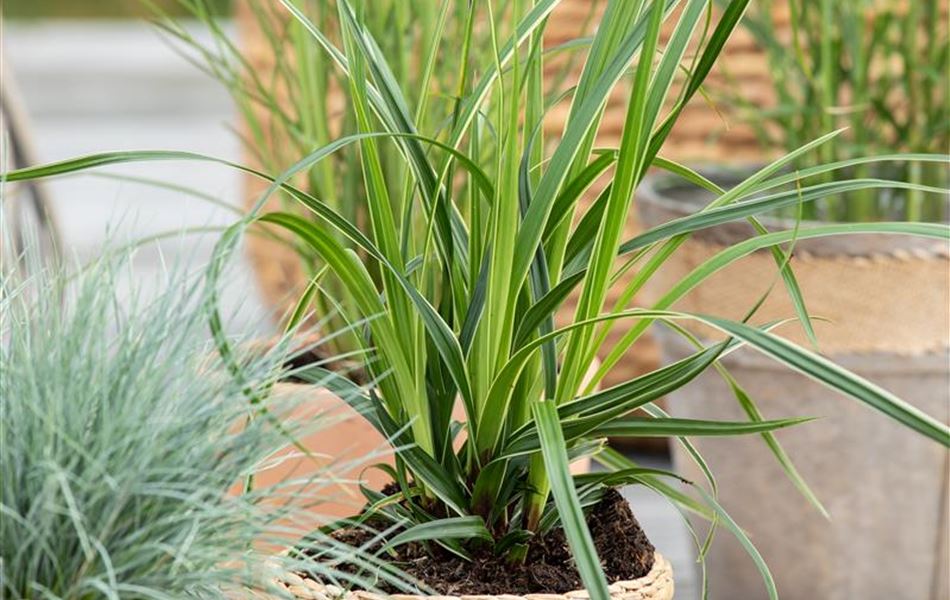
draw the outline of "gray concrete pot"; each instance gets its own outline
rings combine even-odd
[[[777,437],[830,513],[831,520],[824,519],[793,487],[761,440],[752,436],[732,439],[700,438],[693,440],[718,479],[721,503],[748,533],[772,570],[782,599],[947,599],[948,451],[853,400],[842,397],[746,348],[723,361],[768,418],[807,415],[821,417],[820,421],[776,433]],[[905,236],[849,236],[800,244],[794,262],[808,305],[835,311],[836,323],[818,329],[822,350],[836,362],[891,391],[938,419],[950,422],[950,360],[947,319],[950,278],[946,248]],[[771,257],[752,256],[710,284],[712,289],[687,296],[677,308],[740,318],[775,277]],[[767,597],[757,570],[733,537],[719,533],[707,561],[713,598],[753,600]],[[668,399],[675,417],[745,420],[745,414],[718,375],[712,370]],[[644,228],[693,212],[709,200],[694,189],[665,177],[651,177],[638,189],[637,200]],[[648,295],[656,296],[708,255],[752,234],[743,224],[702,231],[671,262]],[[657,332],[665,362],[682,358],[693,351],[678,336],[662,329]],[[756,323],[794,315],[780,283]],[[676,465],[690,480],[703,480],[687,456],[673,452]],[[869,333],[864,330],[883,314],[912,332],[884,323]],[[779,333],[803,341],[793,325]],[[767,227],[787,229],[790,224],[772,220]],[[861,289],[871,281],[876,289]]]

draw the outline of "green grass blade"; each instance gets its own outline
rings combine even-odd
[[[538,185],[535,196],[518,232],[511,275],[516,287],[523,282],[544,232],[555,200],[568,176],[569,170],[577,157],[583,140],[591,129],[607,97],[633,57],[640,48],[646,36],[647,22],[642,20],[629,32],[613,54],[611,60],[589,95],[571,115],[561,140],[548,163],[548,167]]]
[[[870,233],[911,235],[945,241],[950,240],[950,227],[938,224],[914,223],[859,223],[818,226],[803,230],[776,232],[752,238],[736,244],[722,251],[697,267],[678,282],[653,305],[657,309],[666,309],[713,274],[745,256],[757,250],[770,248],[793,240],[816,239],[831,236]],[[607,356],[603,358],[603,363],[597,375],[605,372],[618,362],[630,346],[649,327],[649,322],[645,321],[636,324],[626,332]]]
[[[537,330],[547,318],[551,316],[565,299],[569,296],[571,292],[582,279],[584,272],[578,272],[567,276],[546,294],[535,302],[524,314],[520,322],[514,341],[514,348],[520,348],[527,341],[531,334]]]
[[[375,87],[364,77],[356,83],[364,88],[368,98],[383,127],[391,134],[407,134],[411,137],[395,137],[402,148],[433,218],[439,249],[444,259],[459,275],[464,276],[465,253],[467,249],[467,232],[459,216],[451,211],[444,200],[439,178],[419,143],[410,136],[417,133],[411,116],[397,84],[384,58],[369,33],[360,24],[348,2],[342,0],[338,5],[343,27],[353,34],[351,38],[362,59],[366,61],[379,88]],[[348,61],[304,14],[288,0],[279,0],[327,51],[348,77],[352,78],[354,74]],[[460,277],[452,283],[464,281],[464,277]]]
[[[945,194],[947,190],[896,181],[866,179],[862,180],[849,180],[818,184],[798,190],[792,190],[711,209],[676,219],[655,227],[621,245],[619,251],[622,255],[645,247],[658,241],[741,219],[777,209],[815,201],[831,196],[857,190],[874,189],[909,189],[938,194]]]
[[[715,437],[759,434],[806,423],[814,419],[808,418],[800,418],[754,421],[716,421],[685,419],[665,417],[632,417],[621,419],[605,419],[599,416],[568,420],[562,423],[563,437],[568,443],[584,437]],[[505,448],[501,456],[509,458],[538,451],[540,444],[540,433],[529,430],[509,443]]]
[[[542,455],[551,486],[551,491],[561,517],[562,526],[571,548],[574,557],[575,565],[592,600],[610,600],[610,595],[602,568],[570,473],[564,439],[555,404],[551,400],[535,403],[532,407],[534,418],[538,424]]]
[[[725,349],[725,344],[719,344],[713,347],[702,350],[688,357],[602,391],[591,394],[559,406],[559,414],[562,419],[577,416],[593,416],[607,411],[608,414],[623,414],[667,393],[691,380],[703,372],[718,359]],[[674,382],[681,382],[679,386],[673,387]]]
[[[695,487],[697,491],[714,511],[718,518],[719,523],[726,527],[739,542],[753,561],[762,578],[770,600],[778,600],[778,594],[773,577],[767,565],[761,555],[747,535],[735,522],[732,518],[714,498],[701,488]]]
[[[386,543],[383,549],[388,550],[408,543],[421,541],[457,539],[473,539],[492,540],[491,534],[486,528],[482,519],[475,516],[438,519],[414,525],[396,535]]]
[[[646,165],[650,164],[659,151],[671,131],[678,117],[691,98],[700,88],[706,77],[713,67],[726,42],[741,19],[749,3],[749,0],[732,0],[724,10],[722,16],[695,66],[678,103],[652,137],[647,153]]]
[[[394,275],[415,306],[432,342],[440,354],[462,397],[468,412],[473,410],[472,398],[462,350],[457,339],[452,331],[431,305],[398,270],[382,258],[380,263]],[[349,280],[348,287],[352,286],[359,291],[358,300],[364,304],[364,314],[379,314],[383,309],[378,300],[371,302],[368,297],[370,293],[366,282],[360,283],[352,279],[353,259],[342,256],[331,245],[332,238],[311,223],[294,215],[269,213],[260,218],[261,221],[274,223],[288,228],[296,234],[305,237],[308,241],[323,240],[322,244],[314,248],[321,252],[337,252],[327,259],[338,276]],[[406,373],[402,373],[407,379],[412,376],[405,363],[405,357],[392,350],[386,354],[388,360],[393,362],[392,367],[395,375],[400,375],[405,368]],[[387,328],[381,330],[385,335],[384,339],[387,346],[397,342],[389,339],[390,335],[396,336]],[[405,389],[415,389],[407,383]],[[470,422],[469,426],[474,428],[474,423]],[[426,438],[422,438],[416,442],[420,443]],[[375,312],[370,309],[376,306]]]
[[[444,359],[468,409],[472,409],[473,405],[463,356],[457,340],[449,327],[432,307],[402,274],[400,269],[388,261],[369,239],[350,223],[316,198],[282,181],[274,186],[289,193],[297,200],[327,220],[329,224],[370,254],[385,268],[393,272],[421,314],[421,318],[441,355]],[[314,154],[307,158],[277,179],[250,168],[228,161],[194,153],[162,151],[104,153],[42,166],[11,171],[3,175],[10,181],[16,181],[74,173],[104,165],[128,162],[163,160],[191,160],[219,163],[254,175],[270,181],[286,179],[314,159]],[[266,220],[280,226],[289,227],[298,235],[317,235],[319,239],[331,240],[310,222],[286,213],[280,216],[268,215]],[[370,303],[377,307],[364,314],[378,314],[383,310],[376,300],[370,301],[366,287],[351,280],[351,284],[362,290],[362,300],[365,310],[371,308]],[[348,275],[353,265],[348,265],[349,259],[338,256],[337,267],[333,270],[338,274]],[[328,147],[317,152],[329,152]],[[331,145],[338,148],[339,141]]]
[[[605,151],[599,153],[598,157],[588,165],[574,178],[567,183],[556,199],[552,211],[552,217],[547,224],[543,239],[547,242],[556,228],[569,219],[572,213],[571,208],[600,176],[616,161],[617,151]]]
[[[637,183],[637,175],[641,170],[649,130],[652,124],[646,121],[647,101],[646,90],[651,87],[652,65],[657,50],[663,14],[663,5],[658,2],[650,6],[648,24],[634,80],[634,93],[628,106],[616,168],[603,218],[597,228],[590,260],[575,315],[575,320],[583,320],[598,314],[601,310],[609,282],[609,277],[622,231],[626,224],[630,204],[629,199]],[[582,357],[588,354],[593,331],[589,328],[582,328],[573,332],[568,339],[561,376],[558,382],[556,401],[560,405],[575,394],[588,365]]]
[[[419,449],[407,435],[406,427],[398,426],[372,396],[368,395],[358,386],[338,373],[317,367],[309,367],[295,373],[299,378],[321,384],[345,401],[359,414],[370,421],[396,449],[397,456],[411,466],[413,473],[447,505],[460,515],[466,516],[468,512],[464,493],[456,481],[429,455]]]
[[[725,190],[715,183],[696,171],[686,166],[672,160],[658,156],[653,159],[652,167],[653,166],[679,176],[698,187],[706,190],[718,195],[724,194]]]
[[[814,492],[806,482],[789,456],[773,434],[767,432],[762,434],[762,438],[791,482],[816,510],[827,519],[831,517]],[[740,406],[750,419],[759,421],[765,420],[755,403],[745,390],[718,359],[714,366],[722,379],[726,382]],[[672,323],[666,324],[696,348],[702,349],[703,345],[698,338],[685,329]],[[712,489],[715,494],[716,489],[714,485]]]
[[[837,171],[846,170],[859,166],[878,163],[891,162],[908,162],[946,164],[950,164],[950,156],[943,154],[906,153],[904,154],[884,154],[862,157],[858,157],[840,161],[797,169],[793,172],[775,177],[762,182],[753,188],[749,193],[755,193],[794,183],[799,180],[822,176]]]
[[[715,517],[715,513],[709,508],[683,492],[679,488],[664,481],[659,477],[646,473],[639,476],[639,482],[656,491],[673,503],[682,507],[691,512],[711,522]],[[640,469],[638,465],[613,448],[607,448],[593,459],[605,468],[614,472],[621,472],[628,469]],[[677,476],[674,481],[681,482],[682,478]]]
[[[716,317],[702,316],[701,320],[745,342],[776,360],[833,389],[864,403],[894,420],[950,448],[950,428],[878,386],[846,370],[826,359],[774,335],[750,326]]]
[[[830,515],[815,493],[801,475],[789,456],[773,434],[767,432],[763,434],[763,439],[789,479],[802,495],[823,517],[830,519]],[[728,372],[722,369],[723,376],[740,405],[750,418],[756,421],[764,420],[757,407],[748,394]]]
[[[698,22],[704,13],[708,5],[707,0],[689,0],[683,9],[672,34],[663,52],[655,73],[654,80],[650,87],[648,100],[645,109],[646,122],[651,124],[655,122],[666,99],[674,79]]]
[[[769,432],[810,422],[813,418],[796,418],[754,421],[716,421],[673,418],[646,418],[631,417],[611,421],[593,429],[593,434],[609,437],[655,437],[700,436],[704,437],[735,436]]]

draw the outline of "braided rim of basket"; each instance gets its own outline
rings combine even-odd
[[[384,595],[360,590],[346,591],[337,586],[325,584],[293,573],[286,573],[275,583],[297,600],[430,600],[434,598],[441,600],[583,600],[590,597],[586,590],[573,591],[563,594],[487,595],[434,596],[398,594]],[[648,574],[635,580],[621,581],[611,584],[608,589],[613,600],[672,600],[674,588],[672,568],[668,560],[656,551],[654,565]]]

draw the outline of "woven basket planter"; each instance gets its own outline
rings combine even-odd
[[[541,593],[527,594],[440,596],[423,596],[399,594],[382,595],[364,591],[345,591],[333,585],[325,585],[311,579],[307,579],[295,574],[287,573],[277,583],[296,599],[305,600],[384,600],[388,598],[392,600],[429,600],[436,598],[443,600],[581,600],[589,598],[587,590],[582,590],[560,594],[547,594]],[[654,566],[648,574],[636,580],[615,582],[609,586],[612,600],[672,600],[674,596],[674,583],[672,569],[669,562],[660,554],[656,552]]]
[[[819,416],[818,421],[781,432],[777,437],[830,514],[829,522],[795,490],[760,439],[694,439],[696,447],[717,477],[722,505],[746,528],[775,577],[781,597],[788,600],[874,598],[945,598],[948,533],[947,474],[950,470],[950,456],[944,448],[851,399],[845,398],[749,349],[742,349],[722,361],[768,418],[795,415]],[[814,322],[822,352],[837,363],[888,390],[942,422],[950,422],[950,263],[947,243],[904,236],[861,236],[798,240],[792,264],[810,313],[831,319]],[[775,279],[778,271],[770,252],[754,253],[707,280],[672,308],[740,319]],[[706,563],[711,588],[729,598],[765,599],[761,578],[738,543],[724,535],[716,538]],[[670,409],[677,417],[719,420],[747,419],[728,386],[713,372],[669,396]],[[744,222],[697,232],[664,267],[651,293],[659,294],[719,250],[753,234]],[[648,180],[639,190],[638,202],[644,222],[653,226],[694,210],[683,198],[691,194],[667,177]],[[780,281],[755,317],[756,324],[794,316],[795,312]],[[659,337],[665,363],[689,356],[695,349],[677,336],[660,329]],[[701,478],[691,460],[674,452],[674,459],[683,477]],[[808,347],[798,324],[787,324],[775,332]],[[707,340],[719,335],[698,325],[692,331]],[[765,226],[788,230],[791,224],[762,219]],[[881,565],[900,565],[898,573]]]

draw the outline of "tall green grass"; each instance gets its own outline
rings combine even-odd
[[[694,97],[747,8],[748,0],[733,0],[713,19],[709,0],[611,0],[589,47],[578,84],[560,97],[545,96],[543,30],[558,0],[469,3],[445,0],[439,6],[469,23],[477,21],[490,38],[490,56],[482,62],[466,61],[456,81],[459,91],[450,119],[433,129],[423,121],[370,26],[374,2],[339,0],[329,29],[312,20],[296,1],[280,2],[347,83],[357,130],[305,155],[278,176],[253,172],[272,185],[251,213],[222,237],[219,251],[226,254],[251,222],[288,231],[305,258],[321,261],[326,279],[345,289],[351,301],[339,306],[344,322],[363,324],[356,341],[366,353],[365,368],[376,383],[365,389],[316,366],[301,374],[341,394],[396,446],[396,468],[388,470],[399,488],[386,495],[366,489],[367,509],[353,519],[382,518],[400,532],[389,541],[427,540],[463,557],[488,546],[502,560],[517,564],[531,559],[531,539],[558,526],[564,529],[586,588],[598,600],[607,599],[607,585],[583,515],[609,485],[641,484],[664,494],[679,510],[701,514],[739,538],[759,568],[770,597],[777,595],[770,573],[750,540],[715,501],[715,479],[688,439],[697,435],[758,435],[807,499],[823,510],[771,431],[806,422],[797,415],[767,422],[718,360],[747,346],[948,447],[949,428],[882,389],[771,332],[783,323],[757,323],[753,305],[742,322],[673,310],[676,300],[728,265],[756,250],[770,251],[776,263],[775,287],[792,296],[799,324],[813,337],[806,297],[788,263],[796,239],[872,232],[949,240],[946,225],[892,222],[830,225],[768,233],[757,220],[759,215],[787,207],[803,207],[848,190],[886,188],[942,195],[947,191],[904,181],[841,177],[847,167],[904,161],[947,166],[946,155],[907,155],[823,163],[790,175],[788,168],[840,139],[841,131],[830,132],[766,166],[727,192],[686,167],[661,157],[663,143],[684,107]],[[698,212],[626,239],[624,229],[635,189],[650,167],[672,171],[715,193],[715,200]],[[652,323],[688,336],[681,323],[701,321],[725,333],[726,340],[703,347],[683,360],[601,391],[596,386]],[[679,280],[652,308],[630,308],[629,301],[695,231],[741,218],[752,223],[760,234],[722,251]],[[696,421],[669,416],[653,403],[709,368],[717,368],[730,382],[749,420],[738,422]],[[641,467],[604,447],[606,436],[664,436],[685,445],[707,475],[710,492],[684,490],[675,474]],[[296,182],[346,147],[358,151],[368,219],[355,221]],[[174,152],[118,152],[6,173],[8,180],[55,176],[116,162],[166,159],[217,160]],[[630,84],[622,140],[617,148],[597,147],[596,137],[608,97],[622,82]],[[463,26],[464,38],[442,36],[421,59],[426,64],[471,45],[475,33]],[[561,102],[570,110],[560,136],[546,140],[540,119]],[[284,193],[308,213],[259,210],[272,193]],[[554,314],[575,290],[581,296],[569,324],[555,329]],[[608,470],[571,477],[568,464],[591,456]],[[598,370],[595,358],[614,327],[625,333]],[[406,179],[393,184],[383,166],[392,160],[402,164]],[[607,185],[589,203],[584,197],[597,178]],[[310,311],[312,297],[303,295],[297,313]],[[607,305],[608,290],[627,300]],[[647,410],[648,417],[627,417],[636,408]],[[226,356],[230,344],[219,333],[218,342]],[[452,412],[458,406],[466,417],[457,423]]]
[[[874,154],[901,152],[920,153],[945,153],[950,147],[950,31],[944,3],[938,0],[854,0],[849,2],[793,0],[781,4],[768,0],[754,3],[743,23],[767,56],[771,86],[778,103],[767,108],[750,104],[736,89],[726,90],[727,101],[741,108],[741,120],[753,125],[763,146],[789,151],[837,127],[849,127],[847,132],[800,163],[804,167]],[[950,215],[947,196],[929,196],[913,190],[851,192],[803,207],[804,218],[831,221],[878,221],[892,219],[944,222]],[[850,174],[855,177],[881,176],[919,184],[947,187],[950,175],[945,165],[910,162],[872,168],[867,165],[854,166]],[[791,13],[790,32],[773,23],[773,11],[784,4]]]
[[[237,0],[232,8],[241,7],[241,32],[252,31],[242,39],[233,39],[223,13],[212,0],[177,0],[173,10],[152,0],[139,0],[151,9],[156,24],[188,58],[223,84],[237,105],[242,122],[237,132],[254,163],[268,173],[278,173],[290,167],[301,156],[359,130],[361,115],[345,72],[337,68],[333,54],[323,51],[300,21],[293,18],[277,1]],[[459,99],[476,67],[491,62],[491,36],[484,24],[489,15],[485,3],[477,3],[471,14],[466,2],[434,3],[430,0],[376,0],[364,15],[364,23],[387,62],[400,97],[413,109],[407,116],[420,130],[436,132],[448,128],[459,110]],[[370,200],[357,146],[351,145],[340,149],[298,177],[298,185],[330,206],[352,223],[365,223],[371,218],[367,205]],[[302,251],[301,260],[312,286],[307,292],[312,296],[314,317],[327,320],[328,329],[345,329],[345,324],[337,318],[335,305],[351,306],[354,301],[349,291],[331,278],[323,278],[325,264],[317,257]],[[409,218],[413,183],[404,161],[391,152],[381,152],[375,164],[390,193],[394,221]],[[337,0],[306,0],[296,4],[303,15],[342,48],[337,20]],[[556,75],[543,84],[543,94],[550,96],[562,93],[572,61],[568,60]],[[339,352],[352,351],[357,344],[349,335],[337,335],[329,345]],[[210,42],[200,40],[195,34],[194,21],[210,35]],[[436,52],[448,40],[460,40],[453,52]],[[297,210],[295,201],[280,194],[284,210]],[[385,142],[367,139],[366,147]],[[571,48],[552,49],[554,53],[569,52]],[[600,3],[590,2],[591,12]],[[349,245],[344,235],[337,239]]]

